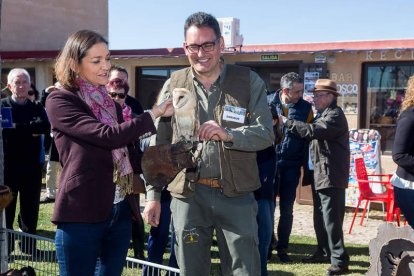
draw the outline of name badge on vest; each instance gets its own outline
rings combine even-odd
[[[245,108],[227,105],[225,105],[224,108],[223,116],[223,120],[240,123],[243,124],[245,120],[246,113],[246,109]]]

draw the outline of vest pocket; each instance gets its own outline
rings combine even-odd
[[[227,181],[234,184],[235,192],[241,193],[254,191],[260,187],[260,183],[256,157],[256,152],[243,152],[233,150],[235,151],[229,151],[230,161],[229,159],[230,175],[228,175],[232,178]],[[226,187],[227,185],[223,187],[225,189],[229,188],[231,189],[233,187]]]

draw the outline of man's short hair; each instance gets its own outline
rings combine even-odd
[[[20,68],[13,68],[9,73],[7,77],[7,83],[10,84],[11,84],[16,77],[17,76],[23,74],[27,76],[29,84],[31,82],[30,77],[30,75],[26,69]]]
[[[208,14],[204,12],[198,12],[192,14],[186,19],[184,27],[184,37],[186,37],[186,33],[188,29],[192,26],[194,26],[198,28],[203,27],[208,27],[214,30],[217,39],[221,37],[221,33],[220,26],[216,18],[210,14]]]
[[[294,72],[289,72],[281,77],[280,84],[282,90],[284,88],[291,89],[293,88],[293,83],[302,83],[303,81],[303,80],[300,76],[300,75]]]
[[[109,71],[109,75],[112,71],[116,71],[125,73],[127,76],[128,79],[129,77],[128,73],[126,69],[127,68],[121,67],[123,66],[113,64],[110,69]]]

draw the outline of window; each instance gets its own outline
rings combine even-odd
[[[166,67],[161,68],[147,67],[136,67],[136,82],[137,86],[136,97],[141,104],[144,109],[150,109],[155,103],[158,95],[162,88],[164,83],[171,75],[171,73],[182,68],[183,67],[174,67],[170,68]]]
[[[363,127],[377,129],[381,135],[381,148],[384,153],[391,154],[395,133],[396,123],[399,113],[400,106],[405,94],[405,90],[408,79],[414,72],[414,63],[403,62],[399,63],[370,63],[364,64],[364,91],[366,92],[363,98],[366,108],[365,117],[360,119]]]

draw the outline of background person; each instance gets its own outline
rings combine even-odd
[[[122,113],[124,121],[130,121],[132,118],[138,116],[132,110],[125,102],[126,97],[129,90],[129,86],[128,83],[118,78],[114,78],[106,85],[108,92],[109,96],[122,107]],[[138,220],[133,220],[132,225],[132,241],[134,254],[134,258],[145,260],[144,249],[145,232],[142,217]],[[134,177],[141,182],[145,190],[145,185],[139,175],[143,172],[140,166],[140,161],[142,153],[140,149],[139,140],[134,143],[133,152],[138,155],[138,160],[132,159],[132,164],[134,171]],[[140,193],[134,195],[138,206],[140,206]],[[139,213],[140,217],[141,215],[140,211]]]
[[[163,264],[163,257],[170,240],[170,254],[168,262],[168,266],[171,267],[178,268],[178,266],[175,254],[175,237],[174,228],[171,219],[171,211],[170,206],[172,198],[170,192],[165,188],[161,191],[160,205],[161,203],[160,217],[158,226],[151,226],[149,233],[148,240],[148,244],[147,248],[148,256],[147,261],[159,264]],[[159,269],[153,267],[145,266],[143,270],[143,275],[159,275]]]
[[[410,226],[414,229],[414,141],[413,137],[414,133],[414,76],[411,76],[408,81],[405,96],[401,106],[399,118],[398,118],[396,131],[392,154],[393,161],[399,166],[391,181],[394,187],[395,200],[400,208]]]
[[[277,228],[277,247],[276,245],[277,255],[281,262],[290,262],[292,261],[288,255],[288,245],[293,223],[293,207],[296,196],[296,191],[300,178],[301,172],[301,168],[306,161],[304,157],[307,156],[308,146],[308,142],[304,139],[287,131],[287,128],[282,125],[282,141],[276,146],[277,158],[277,173],[276,180],[277,192],[279,196],[279,201],[280,217]],[[276,94],[271,104],[272,109],[277,111],[278,114],[291,119],[308,123],[313,120],[313,113],[311,104],[303,99],[303,80],[296,72],[291,72],[282,76],[280,83],[281,88]]]
[[[261,275],[264,276],[268,275],[267,268],[267,262],[269,259],[269,250],[271,256],[272,246],[272,241],[274,237],[274,217],[276,202],[277,189],[275,181],[276,171],[276,153],[275,146],[280,142],[281,138],[279,119],[279,115],[275,109],[273,109],[269,102],[269,108],[271,108],[273,129],[275,136],[275,140],[273,145],[263,150],[257,152],[257,162],[259,170],[259,174],[261,183],[261,187],[253,193],[258,204],[258,209],[257,218],[258,228],[259,248],[261,267]],[[271,97],[275,95],[274,93],[267,96],[268,100],[273,98]]]
[[[311,124],[288,118],[285,124],[289,132],[310,141],[310,155],[314,170],[314,182],[312,186],[314,209],[314,225],[317,241],[317,251],[309,258],[302,260],[309,263],[331,262],[331,266],[327,270],[327,275],[339,275],[348,272],[349,257],[345,249],[343,235],[343,222],[345,211],[345,190],[348,184],[350,160],[348,125],[346,118],[341,108],[337,106],[337,97],[341,94],[337,93],[337,86],[335,82],[328,79],[320,79],[315,82],[314,103],[318,114]]]
[[[52,220],[57,226],[55,241],[60,275],[121,275],[131,236],[131,213],[138,217],[138,208],[132,194],[132,181],[133,171],[130,163],[127,145],[147,136],[155,133],[154,120],[160,115],[172,115],[172,106],[170,100],[127,122],[123,122],[122,108],[108,96],[105,86],[107,84],[110,65],[110,56],[107,42],[100,34],[86,30],[80,30],[69,37],[56,62],[55,68],[56,76],[62,88],[49,95],[46,105],[62,166],[62,171]]]
[[[56,147],[53,136],[52,138],[49,152],[49,159],[46,168],[45,187],[46,185],[46,195],[40,199],[40,203],[45,204],[54,202],[56,195],[56,191],[62,168],[59,161],[59,154]]]
[[[50,142],[49,157],[48,162],[46,168],[46,175],[45,179],[46,189],[46,195],[40,198],[40,203],[46,204],[44,203],[50,203],[55,201],[57,185],[59,180],[60,175],[62,168],[59,162],[59,154],[56,148],[52,132],[50,135]],[[52,92],[57,90],[57,86],[50,86],[45,89],[42,98],[42,102],[45,107],[47,96]]]
[[[170,95],[174,88],[185,88],[197,95],[199,126],[198,137],[203,143],[199,178],[196,183],[187,181],[183,171],[167,186],[173,197],[171,207],[177,244],[176,253],[181,275],[210,275],[212,232],[216,231],[217,240],[220,253],[220,262],[223,275],[260,275],[260,259],[257,244],[257,205],[252,192],[260,187],[260,182],[256,159],[256,151],[269,147],[274,139],[271,115],[266,102],[266,86],[257,74],[244,67],[224,64],[221,60],[221,52],[224,48],[224,40],[221,35],[219,23],[212,15],[199,12],[188,16],[184,26],[185,39],[183,46],[191,66],[173,73],[162,89],[159,99],[164,99]],[[147,202],[144,212],[144,218],[153,226],[158,226],[160,215],[160,191],[149,187],[147,191]],[[170,144],[173,133],[170,120],[161,120],[157,129],[156,144]],[[223,115],[225,109],[231,114]]]
[[[259,250],[261,263],[261,276],[267,276],[267,260],[269,248],[271,245],[272,238],[274,231],[274,216],[276,200],[275,178],[276,172],[276,155],[275,148],[273,145],[265,149],[257,152],[257,161],[259,170],[259,174],[261,182],[261,187],[257,190],[254,193],[258,206],[257,220],[258,226]]]
[[[40,180],[40,184],[42,181],[44,165],[46,159],[45,148],[45,136],[44,134],[40,134],[41,151],[40,154],[40,165],[41,169]],[[40,93],[39,92],[33,84],[31,84],[31,88],[28,92],[28,99],[38,106],[37,108],[43,108],[43,107],[39,101],[40,97]]]
[[[30,87],[30,75],[25,69],[15,68],[10,71],[7,78],[7,86],[13,94],[1,100],[3,107],[11,107],[14,128],[3,129],[4,165],[4,184],[10,187],[13,194],[13,200],[5,210],[6,216],[6,227],[12,230],[16,211],[17,198],[19,197],[20,210],[18,216],[18,223],[19,227],[23,232],[31,234],[36,234],[37,227],[42,174],[41,153],[41,134],[45,134],[50,132],[50,125],[44,108],[39,104],[33,102],[28,99]],[[36,243],[26,243],[28,239],[23,239],[20,245],[22,253],[33,254],[36,248]],[[9,239],[9,252],[13,251],[14,247],[14,241]]]
[[[127,70],[123,67],[118,65],[112,65],[112,66],[109,73],[109,82],[110,82],[115,79],[120,79],[127,83],[128,87],[129,86],[129,82],[128,78],[129,78]],[[143,113],[144,111],[139,101],[127,94],[125,102],[132,110],[135,114],[139,115]]]
[[[121,96],[118,97],[118,101],[120,101],[127,106],[131,110],[133,114],[138,115],[142,114],[144,111],[139,101],[132,97],[128,95],[129,91],[129,85],[128,74],[127,70],[123,67],[118,65],[112,65],[109,74],[109,81],[108,85],[112,87],[115,85],[120,85],[119,82],[123,82],[126,89],[125,97],[124,99],[120,99]],[[132,240],[134,253],[134,257],[140,259],[145,260],[144,249],[145,231],[143,223],[134,220],[132,226]],[[138,193],[135,197],[137,203],[140,207],[140,196]]]

